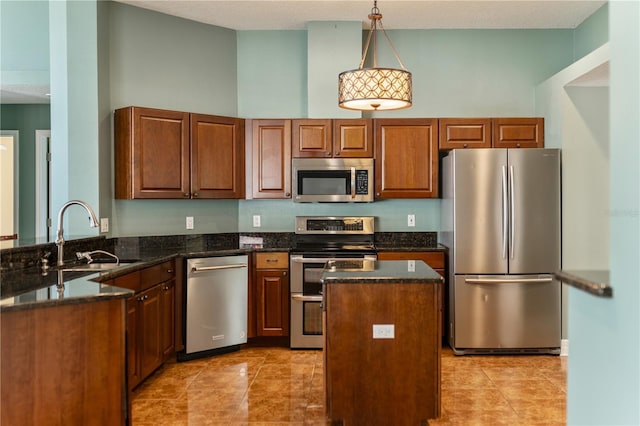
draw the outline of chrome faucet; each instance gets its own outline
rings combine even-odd
[[[58,214],[58,223],[56,244],[58,249],[58,254],[57,265],[62,266],[64,263],[64,254],[63,247],[65,242],[63,236],[63,219],[64,213],[69,206],[74,205],[80,205],[89,213],[90,227],[98,227],[99,225],[97,218],[94,212],[88,204],[82,201],[78,200],[71,200],[64,204],[61,208]]]

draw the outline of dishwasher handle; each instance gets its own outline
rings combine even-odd
[[[202,267],[195,266],[191,268],[191,272],[200,272],[231,269],[247,268],[247,264],[228,264],[230,265],[208,266],[200,266]]]

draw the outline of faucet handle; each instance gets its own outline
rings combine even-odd
[[[93,260],[91,256],[91,252],[76,252],[76,256],[78,260],[87,259],[89,264],[90,263],[93,261]]]

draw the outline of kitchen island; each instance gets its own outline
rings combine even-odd
[[[392,424],[403,425],[427,424],[427,420],[440,416],[440,369],[441,297],[443,278],[422,261],[344,261],[328,262],[322,275],[324,302],[324,359],[326,406],[327,417],[331,424],[380,425]]]

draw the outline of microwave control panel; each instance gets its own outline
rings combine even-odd
[[[369,193],[368,180],[368,170],[355,170],[355,181],[356,189],[355,193],[358,195],[366,195]]]

